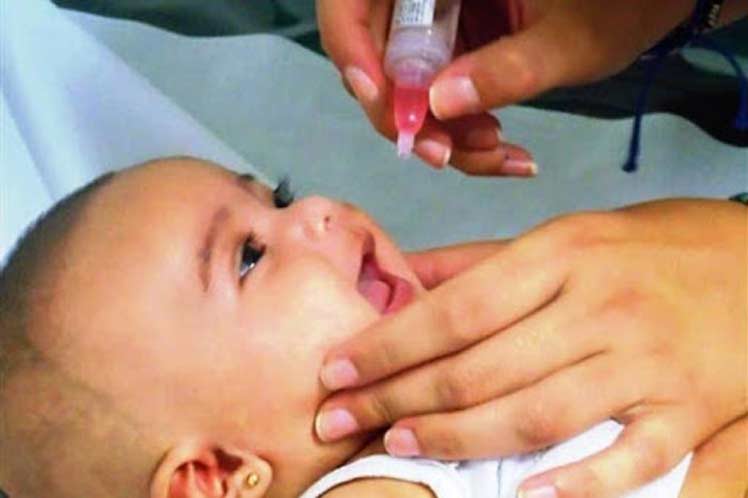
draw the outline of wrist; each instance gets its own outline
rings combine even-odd
[[[726,0],[723,6],[719,21],[719,25],[722,26],[729,24],[740,19],[748,14],[748,3],[744,0]]]
[[[663,38],[644,54],[645,56],[665,54],[682,48],[703,34],[714,29],[719,25],[722,18],[722,9],[727,0],[689,0],[689,10],[687,17],[679,17],[683,21],[677,25]]]

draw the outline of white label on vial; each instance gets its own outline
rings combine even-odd
[[[421,26],[431,26],[433,22],[435,7],[435,0],[397,0],[395,7],[393,19],[393,25],[396,27]]]

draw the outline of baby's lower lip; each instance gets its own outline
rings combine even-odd
[[[384,277],[391,287],[391,293],[388,305],[386,307],[383,312],[385,314],[389,314],[398,311],[407,305],[413,298],[414,293],[413,286],[406,280],[400,277],[393,275],[385,274]]]

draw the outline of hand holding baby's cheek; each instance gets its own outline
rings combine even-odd
[[[505,248],[445,282],[394,316],[387,317],[328,355],[321,379],[331,389],[354,387],[329,398],[320,409],[318,429],[323,440],[337,439],[351,432],[395,424],[384,440],[390,453],[454,459],[510,455],[542,448],[570,437],[607,418],[616,418],[627,427],[613,446],[582,461],[528,480],[522,489],[543,489],[565,498],[581,496],[615,497],[660,475],[731,420],[746,413],[746,257],[746,209],[734,203],[710,201],[666,201],[632,207],[624,211],[567,216],[544,225],[509,243]]]

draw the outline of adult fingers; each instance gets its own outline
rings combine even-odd
[[[522,29],[473,51],[466,52],[456,59],[437,77],[430,90],[430,107],[435,116],[442,120],[483,111],[527,99],[553,87],[588,82],[622,69],[666,33],[686,15],[689,7],[685,2],[656,3],[639,0],[628,2],[591,2],[584,0],[570,0],[562,2],[523,2],[523,5],[536,4],[535,8],[519,9],[530,15],[521,15],[523,28],[510,19],[509,30]]]
[[[357,98],[365,108],[376,106],[387,83],[381,64],[381,56],[386,35],[387,23],[391,2],[365,0],[317,0],[317,15],[323,47],[349,84]]]
[[[546,246],[514,242],[500,253],[487,259],[430,292],[424,294],[398,313],[384,318],[343,345],[333,349],[327,356],[320,375],[321,381],[330,390],[366,384],[428,360],[459,350],[492,334],[544,305],[557,294],[566,277],[566,266],[563,261],[548,255]],[[498,281],[502,289],[512,289],[502,294],[496,291]]]
[[[416,137],[413,152],[424,161],[435,168],[441,169],[449,162],[454,145],[450,135],[443,125],[431,116],[427,116],[423,126]],[[363,106],[367,116],[374,127],[379,133],[391,141],[395,140],[397,136],[389,86],[386,86],[379,105]]]
[[[599,327],[580,327],[574,314],[568,311],[574,305],[560,300],[502,332],[482,341],[477,345],[429,364],[356,391],[345,391],[329,399],[321,408],[318,434],[324,441],[349,435],[345,431],[370,429],[388,425],[404,417],[435,412],[445,412],[477,405],[533,383],[559,369],[576,363],[599,352],[603,345],[599,337]],[[543,384],[542,396],[545,400],[553,395],[557,404],[567,399],[568,394],[560,389],[570,384],[576,389],[579,378],[588,384],[606,378],[611,369],[607,362],[600,366],[581,368],[574,370],[581,372],[571,376],[574,381],[555,381],[549,385]],[[521,410],[512,408],[533,399],[541,388],[528,389],[526,395],[509,397],[513,401],[503,405],[503,422],[508,423],[516,419]],[[333,422],[342,418],[357,423],[339,427]],[[512,437],[503,436],[504,445],[512,441]],[[511,358],[511,366],[505,361],[500,358]],[[627,390],[615,390],[621,394]],[[559,375],[563,379],[569,376]]]
[[[432,289],[473,265],[495,254],[507,245],[509,241],[495,240],[493,241],[484,241],[460,244],[410,253],[406,255],[406,259],[424,287],[428,289]]]
[[[528,176],[527,168],[517,168],[514,161],[532,162],[532,155],[521,147],[503,142],[500,122],[490,113],[481,113],[443,122],[435,120],[432,116],[428,117],[423,129],[416,138],[415,152],[428,163],[437,167],[443,167],[448,162],[465,172],[488,175]],[[383,125],[381,132],[386,136],[394,138],[395,134],[394,126],[387,125],[394,121],[389,115],[380,119]]]
[[[601,498],[611,498],[623,495],[628,491],[642,486],[662,475],[675,466],[698,441],[692,417],[682,410],[672,409],[666,412],[639,417],[627,425],[612,446],[583,460],[531,477],[520,486],[520,496],[528,497],[539,496],[561,498],[579,498],[593,496]]]
[[[449,162],[456,168],[467,174],[477,176],[517,176],[521,177],[534,176],[538,169],[530,153],[520,146],[505,142],[498,119],[489,113],[480,113],[440,122],[452,139],[454,146]]]
[[[386,33],[393,2],[318,0],[317,9],[323,46],[341,72],[344,87],[357,98],[375,129],[392,141],[395,136],[391,89],[383,72],[381,61],[386,41]],[[454,123],[448,128],[430,117],[417,137],[414,152],[427,163],[440,169],[449,162],[453,150],[493,149],[499,144],[498,123],[494,117],[486,114],[466,119],[463,123]]]
[[[522,147],[508,143],[504,143],[492,150],[454,150],[449,162],[457,169],[470,176],[508,176],[525,178],[537,175],[538,167],[530,154]]]
[[[419,157],[428,164],[438,169],[444,168],[449,161],[454,147],[453,139],[448,132],[444,129],[443,125],[432,118],[428,116],[421,130],[416,137],[413,151]],[[385,136],[391,137],[393,141],[397,134],[394,128],[394,118],[388,118],[388,123],[392,123],[391,130],[386,131]]]
[[[575,26],[567,21],[568,16],[555,13],[544,17],[535,24],[520,32],[503,38],[459,57],[437,77],[430,90],[430,107],[435,116],[441,120],[479,112],[524,100],[563,82],[570,57],[578,48],[570,45],[578,42],[579,35],[571,31]]]
[[[391,90],[383,71],[381,60],[385,45],[387,29],[392,5],[392,1],[342,0],[318,0],[317,5],[318,20],[324,49],[341,72],[344,85],[358,100],[375,129],[391,140],[396,136],[394,121]],[[439,123],[431,118],[425,124],[416,141],[414,152],[427,163],[438,168],[444,167],[449,160],[453,146],[451,138]]]
[[[402,419],[385,435],[385,445],[389,453],[399,456],[422,456],[445,459],[483,458],[524,453],[542,448],[568,438],[611,416],[627,406],[637,397],[639,387],[630,383],[630,376],[622,374],[622,362],[612,362],[607,354],[600,354],[581,361],[573,366],[562,369],[530,386],[507,395],[464,410]],[[600,386],[592,395],[585,386],[593,384]]]
[[[466,116],[443,122],[442,123],[444,127],[449,133],[453,140],[456,148],[466,149],[491,150],[498,146],[503,140],[501,132],[501,126],[498,119],[494,116],[488,113],[482,113],[480,114]]]

